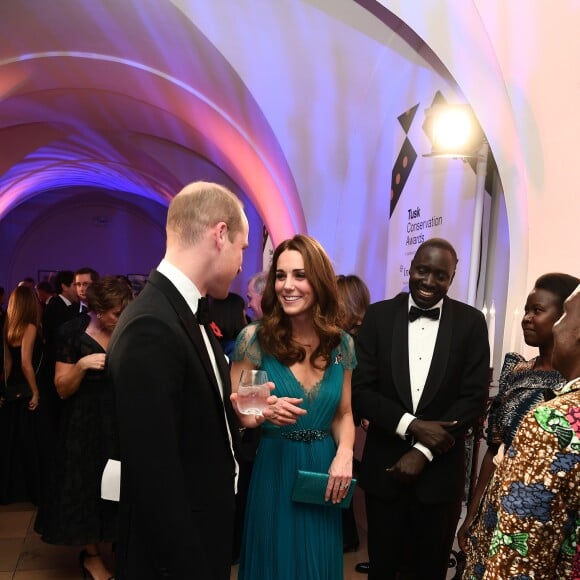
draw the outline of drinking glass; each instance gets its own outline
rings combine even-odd
[[[267,405],[267,399],[270,395],[270,390],[267,384],[268,380],[266,371],[260,370],[242,370],[237,393],[237,406],[240,413],[248,415],[262,415],[262,411]]]

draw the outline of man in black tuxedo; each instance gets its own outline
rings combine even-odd
[[[44,309],[42,321],[44,337],[51,357],[54,357],[54,343],[58,329],[66,322],[75,317],[78,311],[78,297],[76,289],[74,285],[74,272],[65,270],[57,272],[54,282],[57,295],[49,301]],[[77,311],[73,310],[76,303]]]
[[[460,513],[465,475],[464,433],[485,410],[489,361],[489,348],[486,324],[483,314],[475,308],[449,298],[447,294],[456,270],[457,255],[451,243],[439,238],[432,238],[419,247],[411,263],[409,284],[410,292],[369,306],[356,342],[358,365],[353,374],[353,406],[356,412],[370,421],[359,475],[361,485],[365,489],[368,524],[369,578],[375,580],[404,578],[441,580],[446,578],[447,566]]]
[[[229,580],[231,557],[237,471],[234,449],[237,445],[238,423],[229,398],[231,389],[227,362],[213,334],[200,318],[204,295],[225,299],[231,283],[241,269],[243,251],[248,245],[248,222],[240,202],[230,191],[216,184],[197,182],[185,187],[172,201],[168,209],[166,254],[157,269],[152,272],[144,289],[123,313],[111,339],[108,357],[108,368],[115,387],[119,425],[122,472],[120,506],[120,526],[116,554],[116,580],[190,579]]]
[[[59,330],[65,323],[78,315],[77,293],[74,284],[74,272],[66,270],[58,271],[54,280],[55,288],[57,295],[50,299],[44,308],[42,314],[42,329],[45,342],[44,347],[43,380],[41,380],[39,386],[41,390],[42,410],[41,414],[52,422],[52,428],[55,433],[58,428],[62,406],[62,402],[56,391],[54,384],[54,377],[57,345],[59,341]]]
[[[82,314],[88,312],[87,299],[87,288],[100,278],[99,272],[89,267],[84,267],[77,270],[74,274],[74,285],[76,289],[78,302],[77,309],[77,314]]]

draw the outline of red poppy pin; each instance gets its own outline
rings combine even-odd
[[[210,327],[216,337],[216,338],[220,339],[223,338],[223,335],[221,330],[218,325],[214,322],[213,321],[210,323]]]

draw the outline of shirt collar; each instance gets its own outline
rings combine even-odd
[[[59,296],[67,306],[69,306],[73,303],[70,300],[63,295],[61,294],[59,294]]]
[[[195,316],[198,308],[198,302],[201,297],[201,293],[192,281],[177,267],[164,258],[157,268],[157,271],[167,277],[186,301],[192,312]]]
[[[408,311],[410,310],[411,306],[415,306],[417,308],[421,309],[425,309],[417,305],[413,299],[411,294],[409,292],[408,301]],[[444,300],[442,297],[439,302],[430,307],[429,310],[435,308],[439,307],[442,313],[442,308]],[[441,313],[440,316],[441,318]]]

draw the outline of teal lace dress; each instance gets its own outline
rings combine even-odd
[[[290,370],[272,357],[262,353],[255,330],[256,323],[246,328],[238,337],[233,359],[239,361],[247,358],[260,369],[266,370],[270,380],[276,384],[274,395],[304,398],[302,405],[309,413],[300,417],[295,425],[280,427],[266,421],[261,428],[262,433],[253,470],[248,497],[238,579],[243,580],[333,580],[343,578],[343,566],[341,509],[293,502],[290,495],[298,469],[327,473],[336,452],[336,446],[330,430],[341,395],[344,371],[353,369],[356,363],[352,338],[344,332],[340,344],[333,352],[330,366],[326,370],[321,381],[311,390],[306,392]]]

